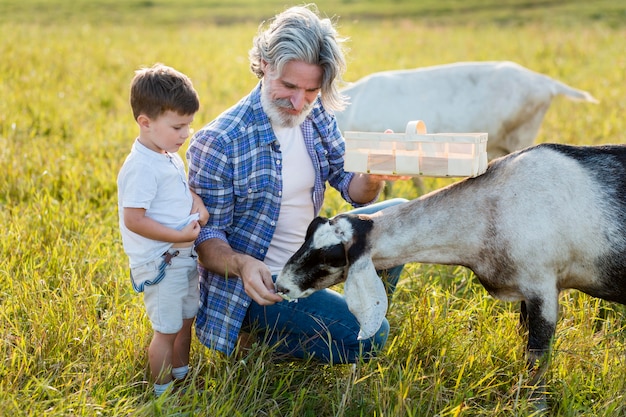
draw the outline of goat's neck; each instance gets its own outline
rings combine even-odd
[[[484,215],[477,215],[477,210],[486,209],[478,206],[487,204],[487,200],[478,201],[477,196],[465,192],[465,186],[442,189],[418,199],[382,211],[379,216],[374,216],[374,228],[369,238],[372,259],[377,268],[386,268],[410,262],[463,265],[470,267],[478,252],[487,227]]]

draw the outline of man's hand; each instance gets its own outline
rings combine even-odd
[[[366,203],[371,201],[378,196],[384,187],[386,181],[406,180],[411,178],[412,176],[400,175],[374,174],[356,173],[349,186],[349,190],[348,192],[353,201],[360,203]],[[393,130],[388,129],[383,133],[393,133]]]
[[[271,305],[284,299],[276,293],[271,273],[266,265],[261,261],[249,255],[236,252],[232,249],[228,243],[221,239],[215,238],[205,240],[195,247],[199,257],[198,260],[203,267],[213,272],[228,278],[236,277],[240,277],[244,285],[245,292],[256,302],[261,305]]]
[[[283,301],[283,298],[276,293],[271,273],[264,263],[252,257],[246,257],[244,262],[239,266],[240,275],[244,284],[244,288],[247,294],[256,302],[260,305],[269,305]]]

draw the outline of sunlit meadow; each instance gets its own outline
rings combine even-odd
[[[492,299],[468,270],[461,267],[412,264],[406,268],[388,316],[392,326],[390,341],[377,359],[354,366],[325,366],[309,362],[275,362],[269,346],[255,346],[249,354],[227,358],[212,353],[195,341],[192,347],[192,378],[186,393],[154,400],[149,389],[145,350],[152,334],[139,296],[133,293],[117,227],[116,174],[137,132],[128,103],[128,86],[135,69],[161,61],[190,75],[201,97],[201,109],[193,123],[198,129],[251,90],[257,81],[248,69],[247,53],[259,22],[284,8],[281,2],[238,1],[231,4],[187,0],[183,2],[4,1],[0,6],[0,212],[3,228],[0,263],[0,415],[65,416],[130,415],[147,416],[529,416],[534,412],[525,395],[524,335],[518,333],[518,305]],[[399,1],[378,2],[328,0],[318,3],[325,14],[336,17],[340,32],[349,38],[349,69],[344,78],[351,82],[371,72],[472,60],[511,60],[589,92],[600,101],[598,105],[555,99],[536,141],[581,144],[626,143],[626,10],[622,1],[579,2]],[[561,312],[548,379],[550,388],[549,405],[554,416],[626,416],[625,307],[591,298],[573,291],[561,295]],[[411,198],[418,196],[410,181],[394,183],[387,195]],[[349,207],[330,190],[322,215],[332,215]],[[457,180],[423,178],[427,192]]]

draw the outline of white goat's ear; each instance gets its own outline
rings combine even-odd
[[[339,215],[332,219],[331,220],[332,232],[333,230],[334,234],[341,242],[345,244],[349,242],[353,239],[353,232],[354,234],[353,226],[349,220],[345,216]]]
[[[386,314],[388,305],[387,296],[384,284],[376,272],[374,265],[370,257],[366,256],[362,256],[350,266],[347,278],[344,285],[344,295],[349,309],[359,322],[360,330],[358,337],[359,340],[366,339],[372,337],[380,327]]]

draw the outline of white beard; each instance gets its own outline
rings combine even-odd
[[[285,109],[293,109],[291,102],[287,99],[280,99],[272,100],[269,94],[269,90],[262,83],[261,90],[261,103],[264,110],[271,122],[281,127],[288,128],[298,126],[304,121],[311,111],[313,107],[312,103],[306,103],[299,115],[291,115],[282,110]]]

